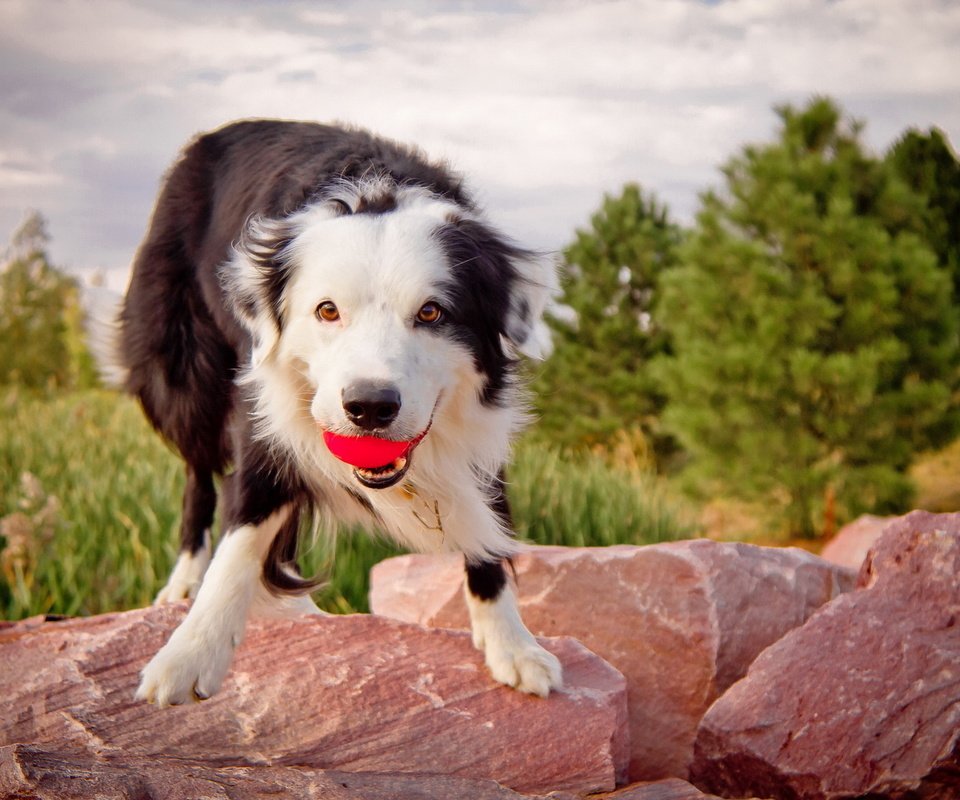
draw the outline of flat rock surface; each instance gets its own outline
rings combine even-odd
[[[546,640],[543,644],[561,659],[566,688],[542,700],[493,683],[467,633],[429,629],[367,615],[309,617],[291,621],[252,622],[221,692],[202,704],[160,709],[133,700],[140,670],[184,617],[184,604],[57,622],[28,621],[0,629],[0,746],[18,743],[52,743],[60,750],[90,751],[102,759],[145,757],[199,761],[210,767],[248,765],[295,766],[363,773],[411,773],[495,781],[518,792],[609,791],[625,778],[628,749],[624,679],[615,669],[570,638]]]
[[[775,798],[833,800],[864,795],[908,799],[960,798],[960,514],[935,515],[916,511],[891,523],[864,563],[858,579],[859,590],[840,597],[758,657],[745,679],[733,686],[705,715],[697,739],[693,781],[706,789],[730,796],[757,794]]]
[[[790,630],[804,622],[819,606],[852,587],[856,573],[830,564],[802,550],[765,548],[750,545],[694,540],[653,545],[594,548],[532,547],[515,559],[520,605],[525,623],[537,635],[571,635],[618,668],[627,679],[631,736],[630,778],[634,781],[687,776],[699,720],[716,698],[744,674],[755,656]],[[464,628],[469,624],[462,594],[463,562],[458,556],[402,556],[379,563],[371,574],[371,607],[375,613],[432,626]]]

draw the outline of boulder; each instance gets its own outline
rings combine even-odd
[[[852,587],[856,573],[830,564],[802,550],[765,548],[752,545],[696,540],[649,545],[594,548],[533,547],[515,559],[519,601],[525,622],[536,635],[571,635],[618,668],[627,679],[631,738],[630,779],[635,781],[687,776],[699,719],[714,700],[743,674],[756,655],[791,629],[803,623],[819,606]],[[374,567],[371,582],[371,608],[375,613],[431,626],[464,628],[469,624],[461,593],[463,564],[459,556],[397,556]]]
[[[543,642],[563,662],[565,689],[541,700],[495,684],[466,633],[423,628],[367,615],[253,622],[236,654],[233,670],[219,693],[203,704],[162,709],[133,701],[139,671],[185,615],[185,605],[179,604],[83,619],[42,623],[34,620],[0,630],[0,746],[18,743],[52,744],[58,752],[89,751],[106,760],[136,757],[200,761],[210,767],[251,765],[298,766],[362,773],[411,773],[496,781],[517,792],[609,791],[625,779],[628,749],[624,679],[616,670],[569,637]]]
[[[198,760],[134,756],[107,758],[85,751],[64,751],[49,745],[18,745],[0,748],[0,798],[27,797],[39,800],[99,800],[106,798],[169,800],[200,798],[207,800],[263,800],[286,797],[302,800],[448,800],[452,798],[469,798],[477,800],[547,800],[541,796],[521,795],[492,782],[447,776],[368,773],[351,773],[307,767],[277,766],[218,766]]]
[[[133,756],[108,758],[86,751],[64,751],[49,745],[14,745],[0,748],[0,798],[28,797],[34,800],[101,800],[105,798],[168,800],[199,798],[206,800],[266,800],[284,796],[301,800],[447,800],[464,797],[473,800],[548,800],[543,795],[521,795],[494,782],[438,775],[354,773],[305,767],[279,766],[217,766],[197,760]],[[591,795],[589,800],[710,800],[716,796],[703,794],[688,783],[677,779],[630,786],[610,794]],[[579,796],[565,792],[550,792],[549,800],[578,800]]]
[[[859,570],[869,550],[894,518],[865,514],[844,526],[825,544],[820,553],[821,557],[832,563]]]
[[[858,580],[858,590],[835,600],[758,657],[743,680],[732,687],[705,715],[698,734],[692,780],[702,788],[732,797],[752,793],[778,798],[827,800],[862,796],[917,799],[960,797],[960,580],[960,514],[936,515],[918,511],[892,522],[864,562]]]

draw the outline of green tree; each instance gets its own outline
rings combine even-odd
[[[44,218],[36,211],[29,213],[12,237],[0,275],[0,384],[15,384],[30,388],[68,388],[93,385],[95,381],[94,367],[83,340],[79,288],[77,282],[49,263],[47,252],[49,237]]]
[[[915,451],[955,437],[960,420],[951,396],[958,357],[958,329],[949,276],[929,246],[915,233],[923,204],[887,164],[864,152],[860,123],[844,121],[840,109],[829,99],[815,99],[802,109],[780,107],[780,137],[771,144],[747,147],[723,168],[726,192],[704,194],[694,231],[681,254],[681,266],[664,275],[659,317],[669,322],[675,353],[658,359],[655,369],[667,389],[666,420],[690,454],[693,476],[733,495],[781,501],[792,533],[814,535],[819,503],[829,486],[847,513],[898,510],[910,501],[911,485],[905,473]]]
[[[887,158],[899,175],[926,203],[923,231],[925,238],[937,254],[941,263],[947,266],[953,276],[955,297],[960,299],[960,163],[947,137],[941,130],[933,128],[926,135],[914,129],[907,131],[890,149]]]
[[[659,419],[665,398],[646,368],[648,360],[667,349],[669,339],[652,310],[660,275],[675,262],[675,253],[681,237],[680,229],[669,220],[667,209],[633,183],[627,185],[619,196],[606,196],[600,210],[592,216],[590,229],[578,231],[574,242],[564,251],[563,304],[576,315],[554,324],[555,352],[540,372],[534,385],[541,420],[537,429],[552,441],[569,446],[608,443],[624,433],[634,444],[638,438],[660,462],[674,450],[674,441],[660,430]]]

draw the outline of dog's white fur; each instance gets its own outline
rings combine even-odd
[[[210,532],[208,528],[204,534],[204,540],[203,547],[195,553],[181,552],[166,584],[157,595],[154,604],[160,604],[195,598],[211,561],[213,551]]]
[[[479,600],[468,591],[464,592],[471,622],[473,642],[476,648],[485,654],[485,662],[494,680],[529,693],[545,697],[562,683],[562,669],[555,656],[540,645],[522,622],[513,587],[507,583],[499,597],[491,601]]]

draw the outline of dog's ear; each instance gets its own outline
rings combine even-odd
[[[289,246],[296,234],[296,224],[290,220],[273,220],[254,216],[246,224],[239,239],[234,245],[234,253],[221,270],[221,279],[229,302],[236,317],[252,335],[253,341],[252,361],[254,366],[261,364],[274,351],[284,324],[283,313],[284,290],[290,277]]]
[[[465,283],[477,285],[480,296],[477,301],[489,316],[496,310],[501,315],[501,337],[511,349],[533,358],[546,358],[552,350],[550,331],[543,319],[544,311],[559,291],[555,265],[553,258],[517,246],[486,224],[473,218],[452,217],[439,232],[439,238],[450,258],[452,270],[471,275]]]
[[[535,359],[545,359],[553,350],[552,334],[544,319],[544,312],[559,292],[557,273],[554,259],[548,255],[526,251],[513,259],[516,277],[511,287],[510,310],[507,321],[506,333],[508,338],[521,353]]]

